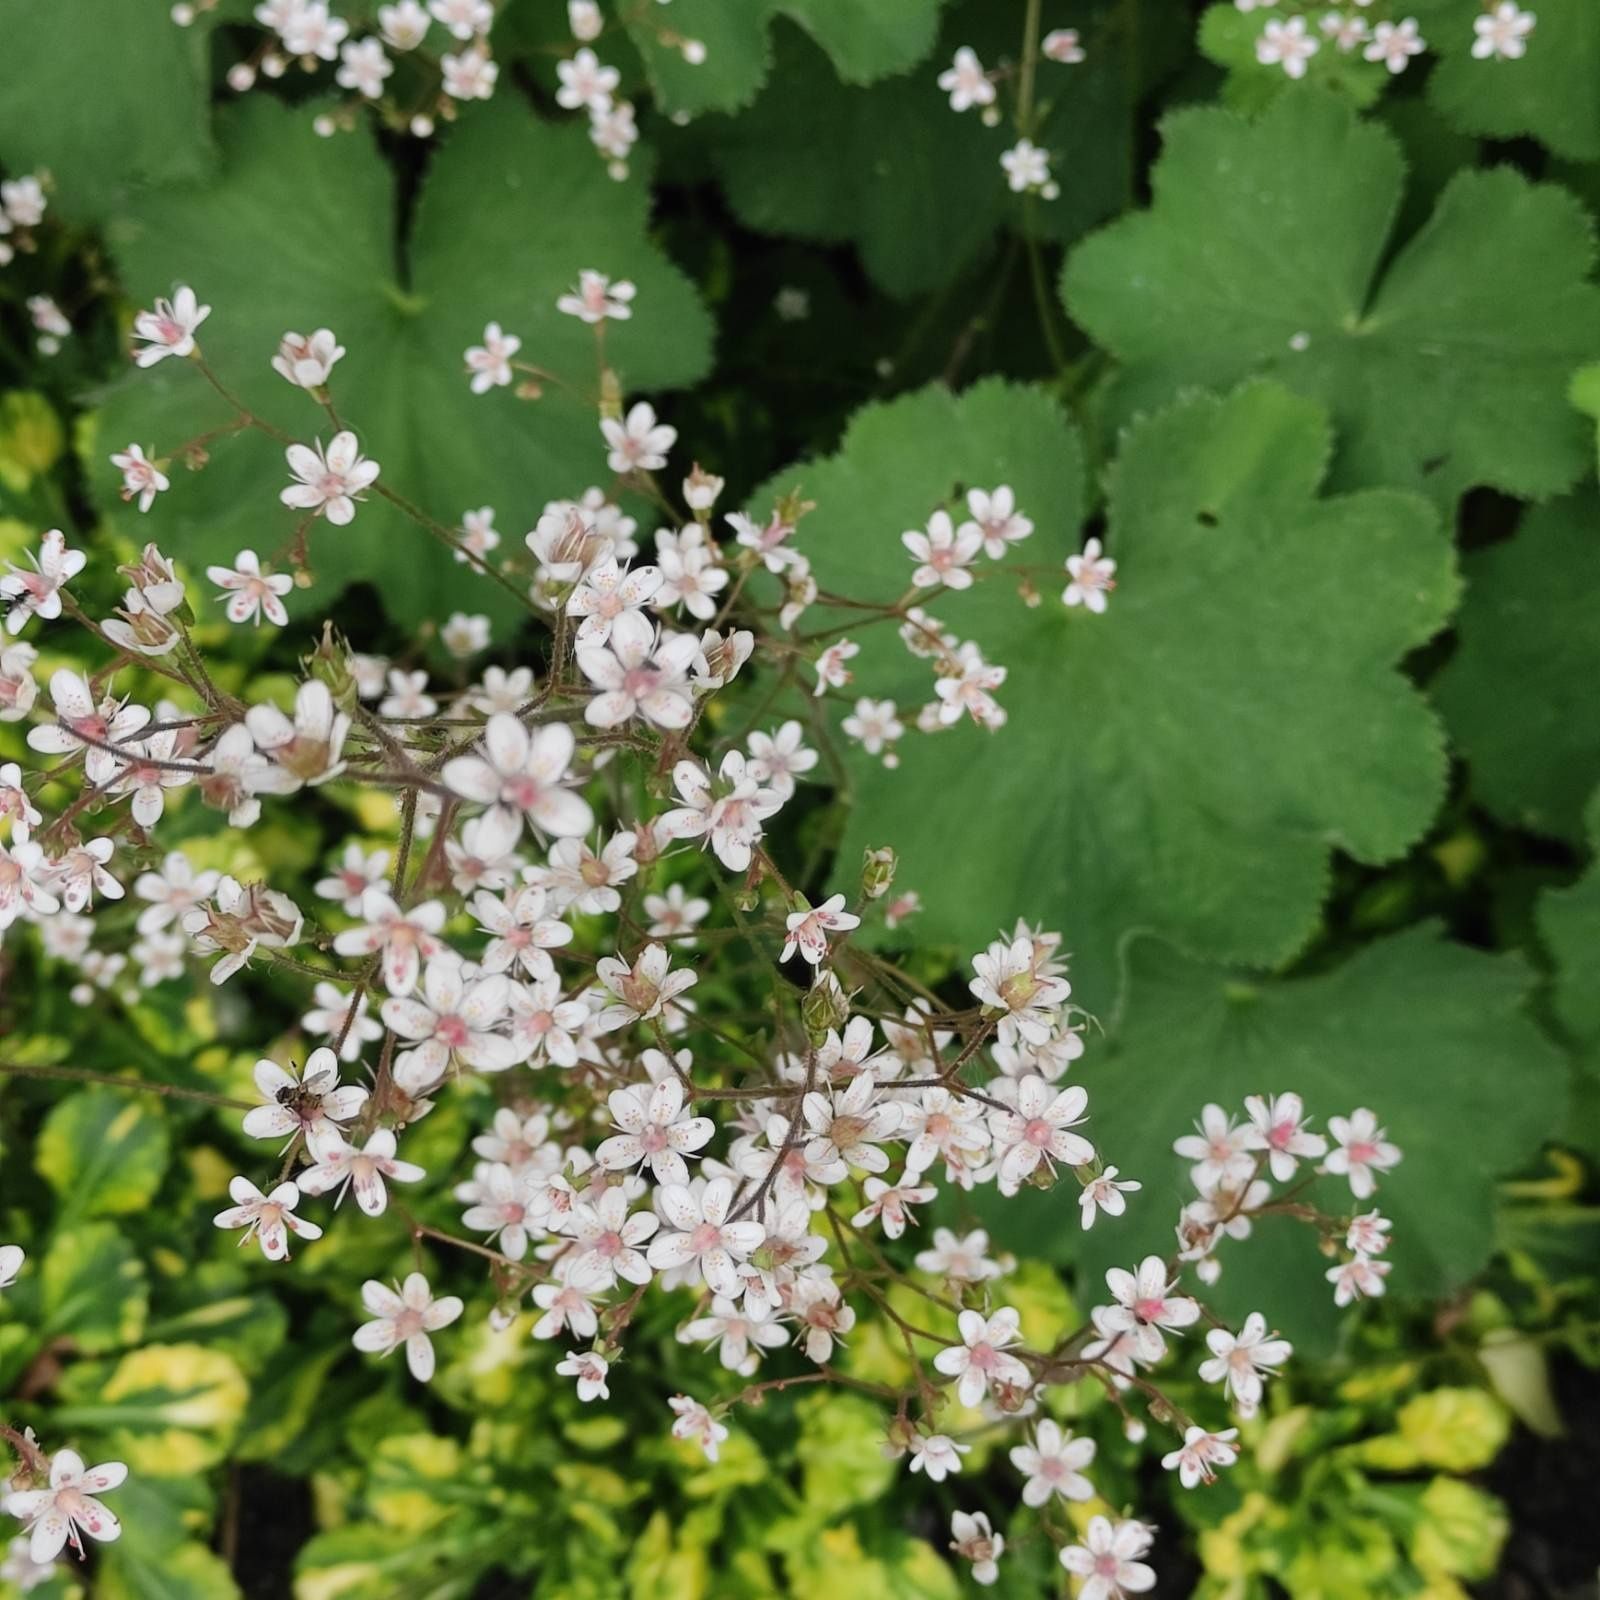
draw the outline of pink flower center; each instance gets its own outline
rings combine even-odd
[[[1356,1141],[1347,1146],[1348,1157],[1352,1164],[1363,1165],[1371,1162],[1378,1152],[1376,1144],[1369,1141]]]
[[[467,1044],[470,1030],[461,1018],[453,1014],[439,1017],[435,1029],[435,1037],[453,1050],[462,1048]]]
[[[668,1147],[669,1139],[666,1129],[658,1125],[652,1125],[640,1136],[640,1141],[645,1151],[652,1154],[662,1151]]]
[[[708,1222],[703,1222],[692,1231],[690,1238],[691,1244],[696,1253],[702,1253],[717,1247],[721,1241],[720,1228]]]
[[[1040,1118],[1034,1118],[1027,1122],[1024,1136],[1027,1143],[1042,1150],[1049,1146],[1054,1132],[1052,1125]]]
[[[1132,1309],[1135,1316],[1141,1323],[1152,1323],[1158,1321],[1165,1312],[1165,1300],[1160,1298],[1145,1298],[1136,1301]]]

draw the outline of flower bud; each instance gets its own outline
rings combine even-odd
[[[897,870],[897,856],[892,847],[868,848],[864,855],[861,884],[862,890],[867,899],[876,900],[885,895],[892,884]]]
[[[831,971],[822,971],[802,1002],[802,1019],[809,1039],[814,1047],[820,1047],[829,1031],[843,1028],[849,1019],[848,999],[838,980]]]

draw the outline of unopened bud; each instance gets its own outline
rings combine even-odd
[[[813,1047],[820,1047],[830,1030],[842,1028],[850,1018],[848,1000],[837,978],[829,971],[819,972],[816,982],[802,1001],[802,1020]]]
[[[861,884],[864,895],[870,900],[882,899],[892,885],[897,869],[897,855],[891,847],[880,847],[867,850],[864,855]]]
[[[334,633],[331,623],[324,621],[322,634],[316,649],[300,663],[307,676],[322,682],[328,687],[336,705],[347,714],[353,714],[359,699],[358,688],[351,668],[348,643]]]
[[[620,419],[623,412],[623,395],[620,381],[614,371],[608,367],[601,373],[600,414],[601,418]]]

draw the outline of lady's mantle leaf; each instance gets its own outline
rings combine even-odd
[[[1593,226],[1575,198],[1555,186],[1531,184],[1508,168],[1459,173],[1445,190],[1431,219],[1385,264],[1404,171],[1394,138],[1325,94],[1285,94],[1254,124],[1217,109],[1188,110],[1167,118],[1151,209],[1113,224],[1072,252],[1063,285],[1071,314],[1124,364],[1105,401],[1114,420],[1151,406],[1185,383],[1224,387],[1250,375],[1269,374],[1329,406],[1339,436],[1334,485],[1398,484],[1420,489],[1446,508],[1464,488],[1481,484],[1536,498],[1565,490],[1591,459],[1585,428],[1565,403],[1570,370],[1600,350],[1600,292],[1586,281],[1594,256]]]
[[[1063,557],[1079,547],[1083,480],[1077,438],[1056,406],[1041,394],[989,383],[956,398],[935,389],[860,414],[837,457],[784,476],[819,505],[799,534],[824,590],[889,601],[904,593],[912,566],[897,538],[960,488],[1008,483],[1038,529],[1017,551],[1042,599],[1030,610],[998,574],[934,605],[938,617],[1011,671],[999,694],[1011,721],[995,734],[965,723],[935,735],[908,734],[899,771],[856,760],[858,791],[840,861],[858,863],[863,847],[892,842],[901,855],[899,885],[922,893],[918,938],[977,949],[1020,915],[1065,930],[1081,1001],[1105,1012],[1116,997],[1118,952],[1129,933],[1149,929],[1215,958],[1268,965],[1292,953],[1312,927],[1334,844],[1371,863],[1398,856],[1426,826],[1442,791],[1445,761],[1436,721],[1394,663],[1445,621],[1456,591],[1450,548],[1421,499],[1391,490],[1316,499],[1331,437],[1319,407],[1273,384],[1254,384],[1223,400],[1195,396],[1130,430],[1111,483],[1108,548],[1119,564],[1109,611],[1100,617],[1062,607]],[[929,674],[884,627],[861,629],[855,693],[893,695],[907,714],[931,697]]]

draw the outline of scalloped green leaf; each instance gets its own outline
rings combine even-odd
[[[995,734],[964,723],[937,735],[907,734],[898,771],[852,755],[855,801],[838,858],[851,873],[866,847],[892,843],[901,855],[898,885],[922,893],[917,937],[977,949],[1020,915],[1065,930],[1080,1000],[1102,1012],[1115,1000],[1120,947],[1132,932],[1148,929],[1216,959],[1271,965],[1296,951],[1312,929],[1335,845],[1370,863],[1400,855],[1428,824],[1443,790],[1445,761],[1437,722],[1394,663],[1441,626],[1457,593],[1451,551],[1425,501],[1393,490],[1318,498],[1331,437],[1320,408],[1274,384],[1253,384],[1223,400],[1194,396],[1129,430],[1110,484],[1108,551],[1118,560],[1117,589],[1103,617],[1062,606],[1063,559],[1079,547],[1084,485],[1074,430],[1046,395],[988,382],[958,397],[933,389],[858,414],[837,457],[785,474],[774,487],[799,486],[819,507],[800,527],[822,589],[888,601],[905,592],[911,564],[897,538],[960,487],[1009,483],[1037,529],[1017,553],[1044,599],[1029,609],[1006,580],[988,579],[935,605],[940,619],[1011,673],[998,695],[1011,720]],[[852,694],[892,695],[907,715],[931,693],[928,673],[883,629],[863,629]]]
[[[164,1116],[154,1104],[106,1086],[71,1095],[54,1106],[36,1139],[34,1165],[58,1195],[64,1216],[75,1219],[133,1213],[144,1209],[156,1193],[167,1166],[169,1145]]]
[[[0,74],[0,148],[11,174],[36,168],[49,170],[57,186],[51,202],[73,218],[99,218],[141,183],[161,183],[201,177],[215,157],[209,131],[208,41],[198,32],[180,29],[172,22],[170,0],[50,0],[0,0],[0,33],[9,67]]]
[[[677,0],[669,12],[650,5],[630,10],[624,26],[642,58],[662,109],[668,112],[730,111],[750,103],[773,69],[773,54],[767,32],[776,18],[785,17],[804,30],[829,57],[843,82],[861,85],[906,70],[927,56],[935,43],[942,0],[875,0],[865,5],[856,0],[745,0],[732,6],[724,0]],[[680,41],[695,40],[705,46],[705,60],[696,67],[685,59]],[[781,71],[777,79],[789,94],[794,90]]]
[[[1472,795],[1504,822],[1542,833],[1580,840],[1585,806],[1600,777],[1600,727],[1594,715],[1595,688],[1600,675],[1600,496],[1589,491],[1528,511],[1514,538],[1469,554],[1464,561],[1466,593],[1458,620],[1459,646],[1433,685],[1434,697],[1455,740],[1468,759]]]
[[[1600,78],[1600,10],[1588,0],[1538,0],[1523,7],[1537,19],[1520,60],[1476,59],[1470,53],[1476,37],[1472,22],[1488,8],[1473,0],[1425,0],[1416,7],[1423,33],[1440,58],[1427,82],[1430,101],[1456,126],[1467,132],[1503,140],[1531,135],[1565,158],[1584,161],[1600,160],[1600,99],[1595,90]]]
[[[1560,1029],[1575,1058],[1574,1113],[1571,1124],[1562,1130],[1564,1138],[1600,1155],[1600,794],[1598,790],[1588,804],[1585,823],[1592,859],[1585,874],[1569,887],[1541,895],[1536,915],[1540,936],[1553,961],[1552,1003]]]
[[[1331,480],[1336,487],[1382,483],[1419,489],[1447,509],[1467,487],[1482,485],[1539,498],[1565,490],[1589,464],[1593,442],[1564,399],[1570,370],[1600,351],[1600,291],[1587,281],[1594,259],[1594,227],[1581,205],[1563,188],[1532,184],[1509,168],[1457,173],[1426,224],[1396,249],[1391,227],[1403,190],[1403,162],[1394,137],[1328,95],[1308,90],[1282,96],[1255,123],[1218,109],[1182,110],[1165,119],[1151,209],[1119,220],[1073,250],[1063,289],[1070,313],[1123,364],[1103,400],[1109,421],[1121,421],[1189,384],[1223,388],[1251,375],[1269,375],[1328,406],[1340,439]]]
[[[225,167],[218,183],[155,196],[116,228],[113,242],[130,294],[145,302],[185,281],[214,309],[199,333],[208,360],[255,412],[302,439],[331,435],[329,419],[269,368],[282,332],[330,326],[349,351],[331,380],[335,404],[382,467],[382,482],[447,523],[485,503],[494,506],[505,545],[515,550],[547,501],[611,482],[596,422],[594,332],[554,306],[585,266],[636,281],[636,318],[607,329],[606,355],[631,390],[670,387],[696,378],[710,361],[710,324],[690,283],[647,238],[647,176],[610,181],[580,126],[544,124],[508,94],[455,128],[435,159],[398,251],[396,181],[366,133],[319,139],[306,112],[254,96],[221,120]],[[110,515],[131,537],[154,538],[190,563],[225,560],[245,546],[265,557],[290,541],[295,516],[277,503],[288,476],[281,447],[253,432],[217,441],[203,473],[175,472],[173,490],[143,519],[115,499],[116,474],[100,460],[90,474]],[[396,620],[413,624],[457,609],[516,615],[515,602],[385,504],[370,498],[344,530],[318,522],[309,543],[319,611],[351,580],[373,581]],[[172,362],[123,378],[105,399],[101,443],[137,438],[159,452],[226,422],[230,415],[188,363]],[[461,357],[492,319],[524,338],[522,356],[556,375],[539,401],[519,401],[508,388],[472,395]]]
[[[1460,1286],[1487,1260],[1494,1246],[1495,1180],[1533,1154],[1563,1113],[1567,1079],[1565,1064],[1526,1014],[1532,974],[1517,958],[1473,952],[1421,926],[1371,945],[1332,971],[1286,981],[1266,981],[1189,959],[1155,941],[1140,941],[1132,951],[1127,1003],[1108,1039],[1091,1047],[1075,1074],[1088,1090],[1093,1138],[1104,1159],[1143,1184],[1121,1219],[1103,1219],[1086,1235],[1078,1225],[1077,1188],[1069,1176],[1055,1190],[1025,1192],[987,1212],[1004,1243],[1077,1263],[1093,1285],[1107,1267],[1170,1251],[1178,1208],[1189,1189],[1186,1165],[1171,1149],[1210,1101],[1236,1112],[1247,1094],[1300,1093],[1316,1129],[1362,1105],[1372,1108],[1404,1155],[1371,1202],[1356,1205],[1345,1182],[1318,1178],[1305,1198],[1335,1216],[1377,1205],[1394,1223],[1389,1293],[1412,1300],[1441,1296]],[[1256,1310],[1298,1343],[1324,1344],[1338,1319],[1314,1232],[1294,1220],[1273,1217],[1258,1223],[1251,1239],[1222,1247],[1223,1274],[1211,1297],[1226,1317]]]

